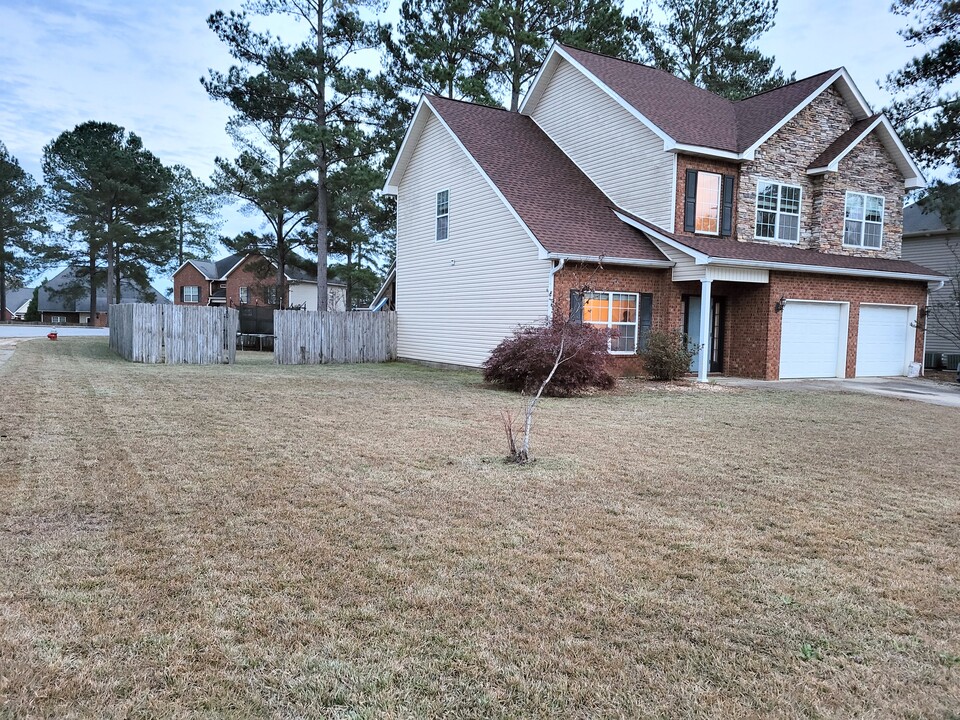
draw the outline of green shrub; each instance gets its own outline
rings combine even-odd
[[[698,348],[690,345],[688,336],[679,330],[667,331],[652,330],[649,335],[647,349],[641,353],[647,374],[658,380],[676,380],[682,378],[689,370],[690,364]]]

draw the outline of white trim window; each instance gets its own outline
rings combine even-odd
[[[723,181],[722,175],[715,173],[700,171],[697,176],[695,227],[695,233],[715,235],[720,235],[721,193]]]
[[[449,190],[445,190],[437,193],[436,198],[436,242],[448,240],[449,236]]]
[[[184,303],[192,303],[194,304],[199,303],[200,291],[199,286],[183,286],[183,297],[182,299]]]
[[[245,286],[241,286],[239,289],[239,300],[240,304],[249,304],[249,288]]]
[[[802,187],[764,180],[760,180],[757,186],[755,234],[756,239],[795,243],[799,242],[800,212],[802,197]]]
[[[848,246],[875,249],[881,248],[882,244],[884,205],[884,200],[883,196],[879,196],[847,191],[845,205],[843,245]]]
[[[634,354],[637,348],[639,305],[639,295],[635,293],[603,292],[585,292],[583,296],[582,321],[616,331],[616,337],[612,337],[608,342],[608,349],[611,354]]]

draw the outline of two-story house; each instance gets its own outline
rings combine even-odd
[[[929,289],[944,278],[925,268],[900,260],[904,190],[923,186],[923,178],[886,118],[873,112],[844,69],[828,71],[737,102],[728,101],[660,70],[556,44],[552,49],[517,113],[429,96],[422,97],[385,187],[398,201],[395,301],[398,314],[398,356],[418,361],[475,367],[519,324],[535,323],[557,310],[617,332],[609,345],[623,372],[633,371],[648,328],[683,328],[702,349],[693,368],[703,380],[709,372],[764,378],[900,375],[923,356],[923,332],[917,330]],[[574,290],[590,286],[582,301]]]
[[[284,297],[277,297],[276,264],[258,252],[232,254],[218,260],[188,260],[173,273],[175,304],[225,306],[233,307],[252,306],[317,309],[317,281],[315,276],[294,265],[285,267]],[[346,284],[336,281],[328,281],[328,308],[340,312],[346,309]]]

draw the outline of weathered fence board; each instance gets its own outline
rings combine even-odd
[[[276,310],[274,314],[274,357],[277,364],[313,364],[385,362],[396,359],[396,312],[325,312]]]
[[[127,360],[146,363],[209,364],[235,363],[238,312],[234,309],[225,308],[138,304],[110,305],[110,347]]]

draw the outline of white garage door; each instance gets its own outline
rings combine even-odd
[[[840,303],[821,303],[789,301],[784,305],[781,330],[780,378],[842,377],[844,372],[842,355],[845,354],[843,307]]]
[[[860,309],[856,370],[856,376],[898,376],[906,374],[908,363],[912,360],[915,337],[915,329],[910,326],[911,308],[907,307],[862,305]]]

